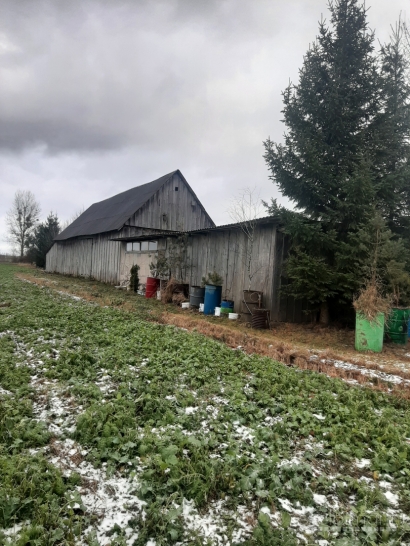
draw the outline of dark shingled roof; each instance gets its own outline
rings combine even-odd
[[[54,240],[64,240],[79,236],[94,235],[100,233],[112,231],[121,229],[126,221],[154,195],[173,175],[180,171],[174,171],[151,182],[131,189],[92,205],[85,211],[71,224],[57,236]]]

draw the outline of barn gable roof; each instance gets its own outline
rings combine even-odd
[[[178,169],[149,183],[141,185],[94,204],[85,211],[71,224],[57,236],[54,240],[65,240],[74,237],[92,235],[121,229],[127,220],[149,200],[174,174],[178,173],[182,176]]]

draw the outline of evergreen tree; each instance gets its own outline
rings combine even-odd
[[[27,246],[28,248],[27,256],[29,260],[35,262],[38,267],[45,267],[46,263],[46,255],[53,243],[53,241],[60,231],[59,221],[57,216],[50,212],[45,222],[38,225],[35,229],[34,233],[29,237]]]
[[[410,236],[410,83],[408,79],[410,60],[406,57],[405,46],[405,30],[400,20],[392,34],[391,42],[381,48],[380,62],[381,82],[381,109],[376,119],[377,131],[375,138],[377,146],[377,153],[375,162],[377,181],[377,197],[378,205],[384,216],[390,229],[395,233]]]
[[[367,27],[366,9],[355,0],[338,0],[330,3],[331,24],[321,21],[317,39],[307,52],[300,74],[298,85],[289,85],[284,94],[284,121],[287,127],[284,144],[275,144],[268,139],[265,143],[265,157],[273,180],[284,195],[294,203],[297,212],[278,210],[274,202],[269,211],[281,214],[284,218],[285,231],[291,236],[292,246],[287,265],[287,275],[291,281],[287,291],[297,298],[305,298],[321,307],[321,322],[328,320],[328,302],[335,301],[350,302],[361,281],[360,273],[351,257],[357,254],[355,234],[373,217],[376,194],[374,166],[376,151],[374,144],[375,119],[380,108],[380,81],[373,49],[374,37]]]

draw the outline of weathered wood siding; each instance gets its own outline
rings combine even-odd
[[[118,282],[120,272],[121,246],[123,243],[109,240],[118,232],[101,234],[93,237],[83,238],[77,238],[64,241],[55,242],[53,246],[48,253],[46,259],[46,270],[52,272],[56,272],[69,275],[78,276],[91,277],[103,282],[112,283]]]
[[[241,229],[217,230],[201,234],[190,234],[188,241],[188,258],[190,265],[187,276],[184,281],[193,285],[200,285],[202,277],[215,270],[224,280],[222,292],[223,297],[235,301],[235,309],[239,311],[244,289],[259,290],[263,292],[263,306],[271,310],[272,318],[276,317],[278,310],[274,307],[278,299],[274,292],[276,288],[274,282],[276,270],[281,264],[277,263],[277,258],[275,253],[276,237],[276,226],[272,224],[260,225],[255,228],[251,267],[252,280],[249,287],[249,281],[246,262],[247,250],[249,241]],[[168,239],[167,250],[172,243],[172,239]]]
[[[174,174],[174,176],[141,208],[131,217],[127,225],[134,226],[144,226],[157,229],[179,231],[187,231],[209,227],[213,227],[213,223],[194,194],[179,174]],[[178,191],[174,190],[178,187]]]
[[[156,263],[159,253],[163,253],[165,249],[166,243],[166,239],[158,239],[158,251],[152,251],[126,252],[126,243],[122,243],[122,247],[120,267],[120,281],[129,280],[131,267],[136,264],[140,266],[139,275],[140,284],[146,284],[147,278],[150,274],[149,264],[152,262]]]

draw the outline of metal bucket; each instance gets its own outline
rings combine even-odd
[[[219,307],[221,302],[222,286],[206,285],[205,287],[204,310],[204,315],[213,315],[215,311],[215,307]]]
[[[191,307],[199,308],[200,304],[204,303],[205,289],[204,287],[194,286],[190,286],[189,298],[189,302]]]
[[[159,279],[151,277],[147,277],[146,287],[146,291],[145,294],[146,298],[151,298],[155,297],[159,286]]]

